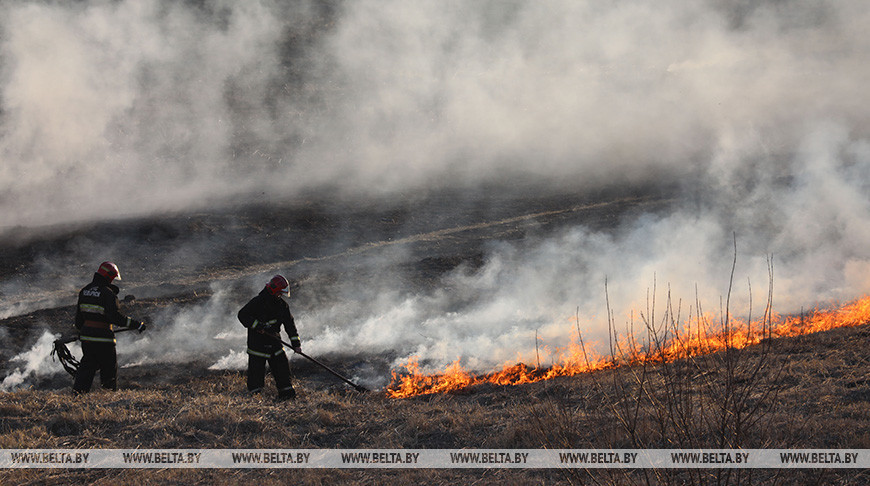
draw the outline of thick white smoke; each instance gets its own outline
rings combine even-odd
[[[207,2],[199,5],[152,1],[55,3],[4,2],[0,32],[2,113],[0,143],[3,226],[30,225],[183,209],[241,195],[289,195],[326,186],[355,194],[405,191],[437,185],[467,185],[510,177],[540,179],[583,186],[693,176],[701,172],[738,172],[758,164],[774,170],[777,154],[791,152],[805,134],[807,123],[828,117],[860,136],[867,131],[866,94],[867,11],[862,2],[737,2],[643,1],[449,2]],[[721,160],[714,154],[724,142],[750,149],[741,158]]]
[[[51,363],[50,354],[56,337],[46,330],[31,348],[13,357],[10,361],[10,372],[0,382],[0,393],[14,390],[25,384],[30,380],[55,373],[57,369]]]
[[[264,85],[274,70],[276,44],[282,26],[268,6],[254,2],[218,4],[197,8],[174,2],[97,2],[70,4],[47,4],[31,2],[6,2],[2,8],[2,73],[3,131],[0,145],[3,167],[0,177],[4,205],[17,211],[4,211],[3,225],[34,225],[177,209],[210,194],[225,195],[238,186],[225,178],[234,172],[232,159],[233,119],[229,105],[238,85],[250,97],[262,97]]]
[[[306,307],[299,328],[313,352],[359,351],[418,355],[437,366],[461,356],[470,367],[486,368],[533,352],[536,332],[552,345],[565,344],[572,334],[571,320],[578,306],[591,341],[604,339],[604,280],[617,313],[645,307],[647,291],[655,281],[659,298],[668,289],[685,302],[700,298],[714,311],[727,289],[735,234],[739,247],[733,310],[746,311],[750,284],[757,310],[767,291],[767,255],[774,255],[774,304],[781,313],[833,299],[849,299],[870,291],[870,182],[870,112],[867,91],[870,11],[858,0],[775,2],[663,0],[500,2],[481,1],[207,2],[195,5],[151,0],[65,4],[11,1],[0,8],[0,229],[181,211],[200,205],[318,193],[397,200],[433,187],[474,187],[528,181],[581,191],[601,186],[663,183],[684,188],[672,213],[643,217],[605,234],[581,227],[565,229],[552,238],[492,245],[480,270],[458,269],[429,294],[409,293],[394,273],[377,283],[342,282],[333,303]],[[231,341],[224,352],[207,345],[228,363],[242,339],[231,304],[218,293],[214,301],[194,311],[216,317],[167,316],[181,334],[192,321]],[[372,257],[372,270],[409,257],[396,246]],[[136,347],[143,359],[159,355],[147,336]],[[7,282],[3,292],[14,297],[17,286]]]

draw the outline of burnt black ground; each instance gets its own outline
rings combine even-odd
[[[10,372],[10,358],[30,348],[46,328],[56,333],[70,334],[77,288],[88,281],[93,270],[84,263],[94,248],[107,248],[122,261],[122,296],[136,296],[122,305],[126,313],[146,318],[168,306],[181,307],[197,304],[210,297],[213,282],[238,287],[239,303],[249,296],[241,283],[252,277],[281,271],[291,279],[294,311],[305,312],[329,297],[332,284],[347,279],[375,279],[375,271],[361,263],[365,258],[400,245],[408,257],[381,271],[401,274],[412,291],[428,291],[438,284],[438,277],[462,264],[473,270],[482,264],[487,247],[491,242],[541,238],[569,226],[581,225],[597,230],[611,229],[641,214],[664,210],[673,202],[662,190],[632,189],[582,193],[539,194],[524,190],[522,197],[511,191],[453,191],[361,203],[311,199],[286,201],[280,204],[240,204],[233,207],[62,227],[23,229],[0,236],[0,280],[21,282],[15,293],[0,296],[0,310],[27,302],[29,308],[0,320],[0,377]],[[359,356],[352,354],[322,357],[341,364],[342,372],[388,376],[392,356]],[[178,374],[210,372],[198,363],[174,363],[166,377],[146,369],[122,368],[121,377],[131,386],[141,386],[156,380],[172,380]],[[40,389],[68,386],[62,372],[36,384]],[[300,373],[306,373],[310,364],[297,357],[293,362]],[[52,286],[57,281],[65,282],[65,289]],[[123,336],[119,336],[119,348],[123,358]],[[324,384],[336,381],[326,375]]]

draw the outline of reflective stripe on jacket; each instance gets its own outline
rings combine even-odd
[[[282,326],[289,337],[291,344],[296,345],[300,342],[294,320],[288,305],[281,297],[272,295],[264,288],[259,294],[248,302],[238,313],[238,318],[244,327],[248,328],[247,342],[248,354],[263,357],[269,357],[283,352],[283,346],[279,340],[279,335]]]
[[[133,327],[138,326],[138,322],[120,313],[116,287],[112,285],[107,278],[95,273],[92,281],[79,292],[75,320],[75,326],[79,331],[81,341],[115,343],[115,337],[112,326],[123,327]]]

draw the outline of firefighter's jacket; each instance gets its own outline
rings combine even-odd
[[[92,282],[86,286],[79,292],[75,318],[75,326],[79,331],[81,341],[112,343],[116,342],[113,327],[132,328],[137,330],[142,323],[120,313],[117,295],[118,288],[110,283],[108,279],[99,274],[95,273]]]
[[[271,295],[265,287],[260,293],[246,304],[238,313],[238,318],[242,325],[248,329],[247,338],[247,354],[267,358],[278,355],[283,352],[283,346],[279,339],[282,324],[293,346],[299,346],[300,342],[294,320],[287,303],[278,296]]]

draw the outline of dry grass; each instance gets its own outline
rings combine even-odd
[[[291,403],[274,403],[272,395],[248,397],[241,372],[222,372],[192,378],[185,385],[157,384],[113,392],[100,391],[73,399],[68,389],[52,391],[26,390],[0,395],[0,448],[558,448],[585,448],[678,447],[666,440],[655,408],[642,408],[630,432],[614,414],[614,396],[630,403],[637,390],[614,388],[634,369],[609,371],[515,387],[484,385],[456,393],[393,401],[378,393],[361,394],[340,388],[325,389],[303,376],[298,380],[299,398]],[[870,448],[870,367],[863,354],[870,328],[863,326],[779,340],[768,351],[778,375],[776,401],[750,429],[744,430],[740,446],[750,448]],[[123,470],[100,471],[74,470],[0,470],[1,484],[150,484],[233,484],[241,482],[320,484],[422,483],[623,484],[789,483],[850,484],[867,480],[861,471],[740,471],[723,478],[723,471],[687,471],[429,470]],[[692,374],[694,404],[717,406],[704,381]],[[667,386],[661,386],[661,370],[648,369],[646,390],[666,401]],[[718,436],[701,434],[695,445],[718,448]]]

